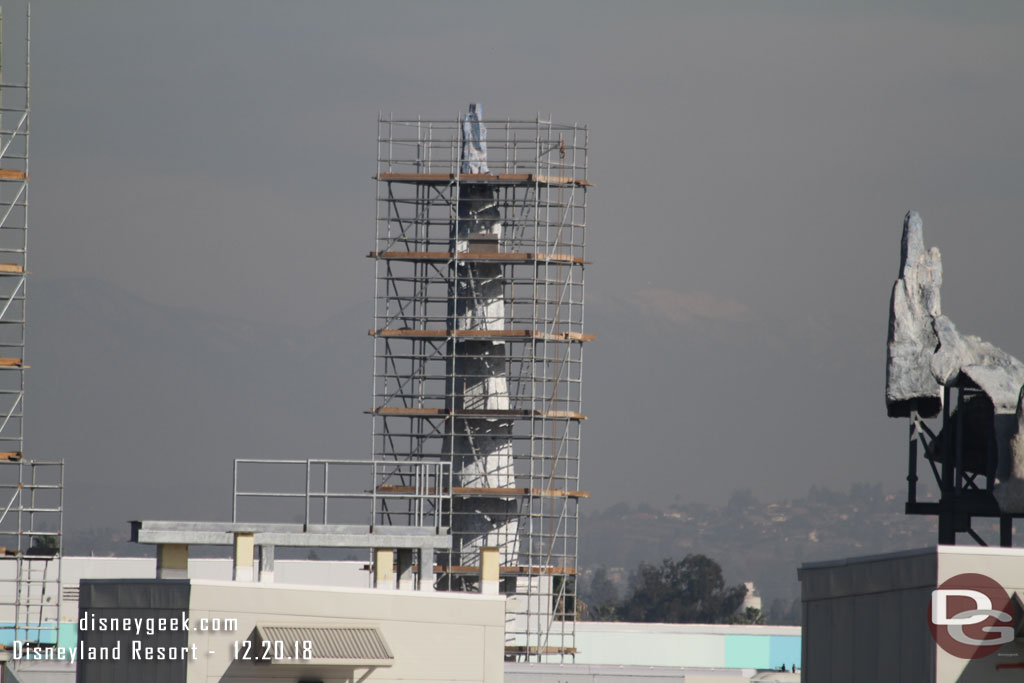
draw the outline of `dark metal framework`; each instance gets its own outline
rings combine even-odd
[[[909,416],[909,447],[906,514],[938,516],[938,543],[953,545],[957,543],[957,534],[964,533],[980,545],[989,545],[974,527],[977,519],[999,520],[998,545],[1006,547],[1012,546],[1014,520],[1023,514],[1002,514],[993,493],[997,481],[998,455],[995,437],[997,420],[1016,418],[994,414],[991,399],[973,382],[962,373],[953,385],[944,387],[943,406],[938,425],[932,426],[915,410]],[[938,494],[938,501],[923,501],[918,499],[919,466],[922,460],[932,475]],[[985,438],[971,438],[983,433]]]

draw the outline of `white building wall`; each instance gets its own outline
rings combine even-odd
[[[294,682],[303,677],[327,683],[358,680],[368,671],[331,667],[263,665],[233,661],[234,641],[248,637],[257,624],[334,622],[378,624],[395,656],[394,666],[373,670],[364,680],[375,683],[394,681],[471,681],[500,682],[503,676],[505,599],[500,596],[459,593],[410,592],[367,589],[330,589],[196,581],[192,583],[189,618],[238,618],[239,630],[232,633],[189,633],[200,654],[212,650],[216,653],[189,664],[187,683],[248,680]]]
[[[939,546],[938,580],[939,584],[959,574],[980,573],[1002,585],[1012,597],[1015,592],[1024,602],[1024,548],[984,548],[953,546]],[[941,648],[937,648],[937,681],[987,682],[1024,682],[1024,630],[1015,641],[1004,646],[995,655],[975,660],[964,660],[953,656]],[[997,664],[1018,666],[996,669]],[[1016,626],[1024,628],[1024,623],[1017,622]]]
[[[97,557],[71,556],[62,558],[61,582],[63,595],[62,610],[62,621],[72,622],[78,619],[78,584],[81,579],[152,578],[156,575],[156,558]],[[290,584],[361,588],[369,587],[370,573],[364,569],[367,563],[355,561],[292,560],[274,560],[274,583],[281,585]],[[231,558],[189,558],[189,577],[200,580],[231,581],[233,568]],[[0,572],[6,567],[0,562]]]

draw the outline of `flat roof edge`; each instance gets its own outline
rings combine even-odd
[[[910,557],[925,556],[938,553],[939,546],[927,546],[925,547],[906,550],[860,556],[854,556],[833,560],[827,560],[803,563],[798,569],[798,571],[838,567],[895,559]]]
[[[383,596],[408,597],[420,599],[449,600],[469,600],[489,602],[499,602],[504,605],[507,596],[490,594],[468,592],[408,590],[350,587],[342,586],[328,586],[317,584],[289,584],[240,581],[201,579],[188,579],[193,587],[246,588],[263,590],[306,591]]]
[[[797,625],[786,625],[716,624],[682,623],[607,622],[601,621],[576,621],[576,633],[656,633],[666,635],[679,634],[696,635],[747,635],[799,637],[802,628]]]
[[[1024,557],[1024,548],[1016,547],[982,546],[942,545],[931,545],[926,547],[860,556],[853,556],[840,559],[811,562],[804,562],[797,571],[840,567],[894,559],[932,555],[939,557],[943,555],[968,555]]]

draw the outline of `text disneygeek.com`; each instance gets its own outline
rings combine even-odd
[[[79,636],[88,632],[120,634],[137,637],[102,645],[86,646],[82,640],[70,646],[53,645],[13,640],[11,658],[15,660],[107,660],[166,661],[197,660],[199,655],[197,644],[177,645],[151,644],[148,637],[166,633],[209,632],[232,632],[238,629],[238,619],[213,617],[191,618],[183,611],[179,617],[124,617],[98,616],[86,611],[78,621]],[[236,642],[229,651],[237,660],[240,647]],[[206,654],[215,655],[216,651],[210,650]]]

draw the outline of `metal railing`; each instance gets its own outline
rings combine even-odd
[[[388,462],[361,460],[318,459],[235,459],[233,475],[233,499],[232,522],[242,522],[238,504],[244,499],[268,501],[276,499],[301,499],[303,503],[303,524],[307,527],[316,524],[331,525],[331,501],[367,501],[369,505],[369,524],[371,532],[375,527],[398,525],[431,528],[437,533],[449,527],[452,470],[450,462],[428,461]],[[241,479],[260,478],[259,468],[274,479],[259,490],[242,490]],[[370,486],[361,490],[351,490],[351,481]],[[271,466],[286,473],[283,479],[268,471]],[[370,471],[353,477],[353,469]],[[350,489],[340,491],[339,483]]]

